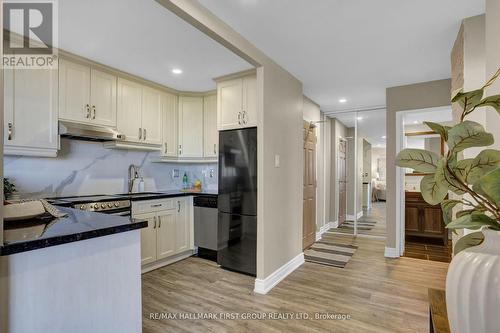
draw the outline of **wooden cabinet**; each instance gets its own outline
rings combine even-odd
[[[179,99],[178,128],[179,132],[178,155],[181,158],[199,158],[203,156],[203,98],[201,97],[180,96]]]
[[[172,94],[164,93],[162,96],[163,130],[163,142],[162,155],[168,157],[177,157],[178,149],[178,119],[177,115],[178,105],[178,97]]]
[[[204,144],[203,155],[206,158],[212,158],[216,159],[218,156],[218,142],[217,117],[217,95],[215,94],[204,96],[203,117],[203,125],[204,123],[203,132],[203,140]]]
[[[134,81],[118,78],[118,98],[117,107],[118,111],[117,120],[117,129],[121,134],[126,135],[124,141],[108,143],[105,146],[120,148],[145,148],[148,146],[154,150],[158,150],[162,142],[162,92],[148,87]]]
[[[116,103],[117,93],[117,77],[109,73],[103,72],[86,65],[61,59],[59,63],[59,118],[64,120],[100,126],[116,127],[117,117],[117,107]]]
[[[239,78],[233,79],[218,82],[217,87],[217,113],[218,129],[221,130],[257,126],[257,98],[256,75],[250,75]]]
[[[191,210],[192,206],[190,197],[178,197],[178,198],[133,202],[132,207],[132,217],[139,219],[144,219],[148,221],[148,227],[141,230],[141,261],[142,265],[150,264],[185,252],[194,248],[193,222]]]
[[[448,239],[448,231],[445,227],[442,216],[442,211],[440,205],[429,205],[423,198],[420,192],[405,192],[405,234],[408,236],[442,238],[445,245],[447,245]]]
[[[4,155],[11,155],[39,156],[48,157],[56,157],[58,148],[58,114],[57,97],[58,93],[57,70],[41,70],[16,69],[16,70],[4,70]]]

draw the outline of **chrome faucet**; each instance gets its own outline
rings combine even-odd
[[[139,167],[135,165],[131,164],[128,169],[128,193],[132,193],[134,184],[134,181],[139,178]]]

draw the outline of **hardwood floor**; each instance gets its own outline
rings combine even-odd
[[[433,244],[437,242],[431,242],[429,241],[426,243],[414,241],[408,241],[408,239],[405,243],[405,247],[404,256],[414,258],[426,260],[440,261],[449,263],[452,259],[451,252],[451,241],[449,241],[450,244],[446,245],[439,244],[440,240],[439,241],[438,244]]]
[[[378,202],[372,202],[372,206],[370,210],[364,210],[363,215],[358,221],[362,222],[365,221],[375,221],[377,222],[374,227],[370,230],[360,230],[359,233],[362,234],[375,236],[379,236],[386,237],[386,201],[380,201]]]
[[[194,257],[143,275],[143,333],[170,332],[370,332],[428,332],[428,288],[444,289],[447,263],[420,260],[411,258],[387,259],[383,257],[384,241],[362,237],[355,239],[347,235],[330,235],[324,237],[346,244],[358,245],[358,249],[345,268],[332,267],[306,262],[266,295],[253,294],[254,278],[220,269],[215,263]],[[351,315],[351,320],[295,320],[202,320],[190,319],[184,320],[150,319],[150,314],[161,313],[211,313],[218,314],[222,312],[242,314],[272,312],[303,312],[314,318],[314,313],[341,313]]]

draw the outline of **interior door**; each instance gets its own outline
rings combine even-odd
[[[339,198],[338,221],[338,225],[340,226],[346,221],[347,195],[347,187],[346,166],[347,146],[347,142],[344,140],[339,140],[339,147],[338,163],[339,185]]]
[[[91,103],[92,113],[91,117],[94,124],[106,126],[116,127],[117,108],[116,104],[117,96],[117,77],[111,74],[92,69],[91,72]]]
[[[142,114],[142,87],[140,84],[127,80],[119,78],[118,81],[118,101],[117,106],[118,110],[117,119],[117,127],[119,132],[125,135],[126,141],[142,141],[142,126],[141,122]]]
[[[316,138],[314,125],[305,122],[304,127],[304,143],[303,150],[304,154],[303,197],[303,248],[305,249],[312,245],[315,241],[316,229]]]
[[[156,213],[151,213],[140,214],[134,215],[134,219],[135,218],[148,221],[148,227],[141,229],[141,263],[142,265],[154,262],[157,258],[157,238],[156,234],[157,230],[157,222]]]
[[[157,253],[158,259],[166,258],[172,255],[176,252],[176,210],[165,210],[157,213],[157,231],[156,235],[157,239]]]
[[[91,123],[90,97],[90,67],[61,59],[59,63],[59,118],[76,122]]]

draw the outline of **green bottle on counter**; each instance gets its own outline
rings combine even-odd
[[[185,171],[183,178],[183,189],[188,189],[189,185],[187,174]]]

